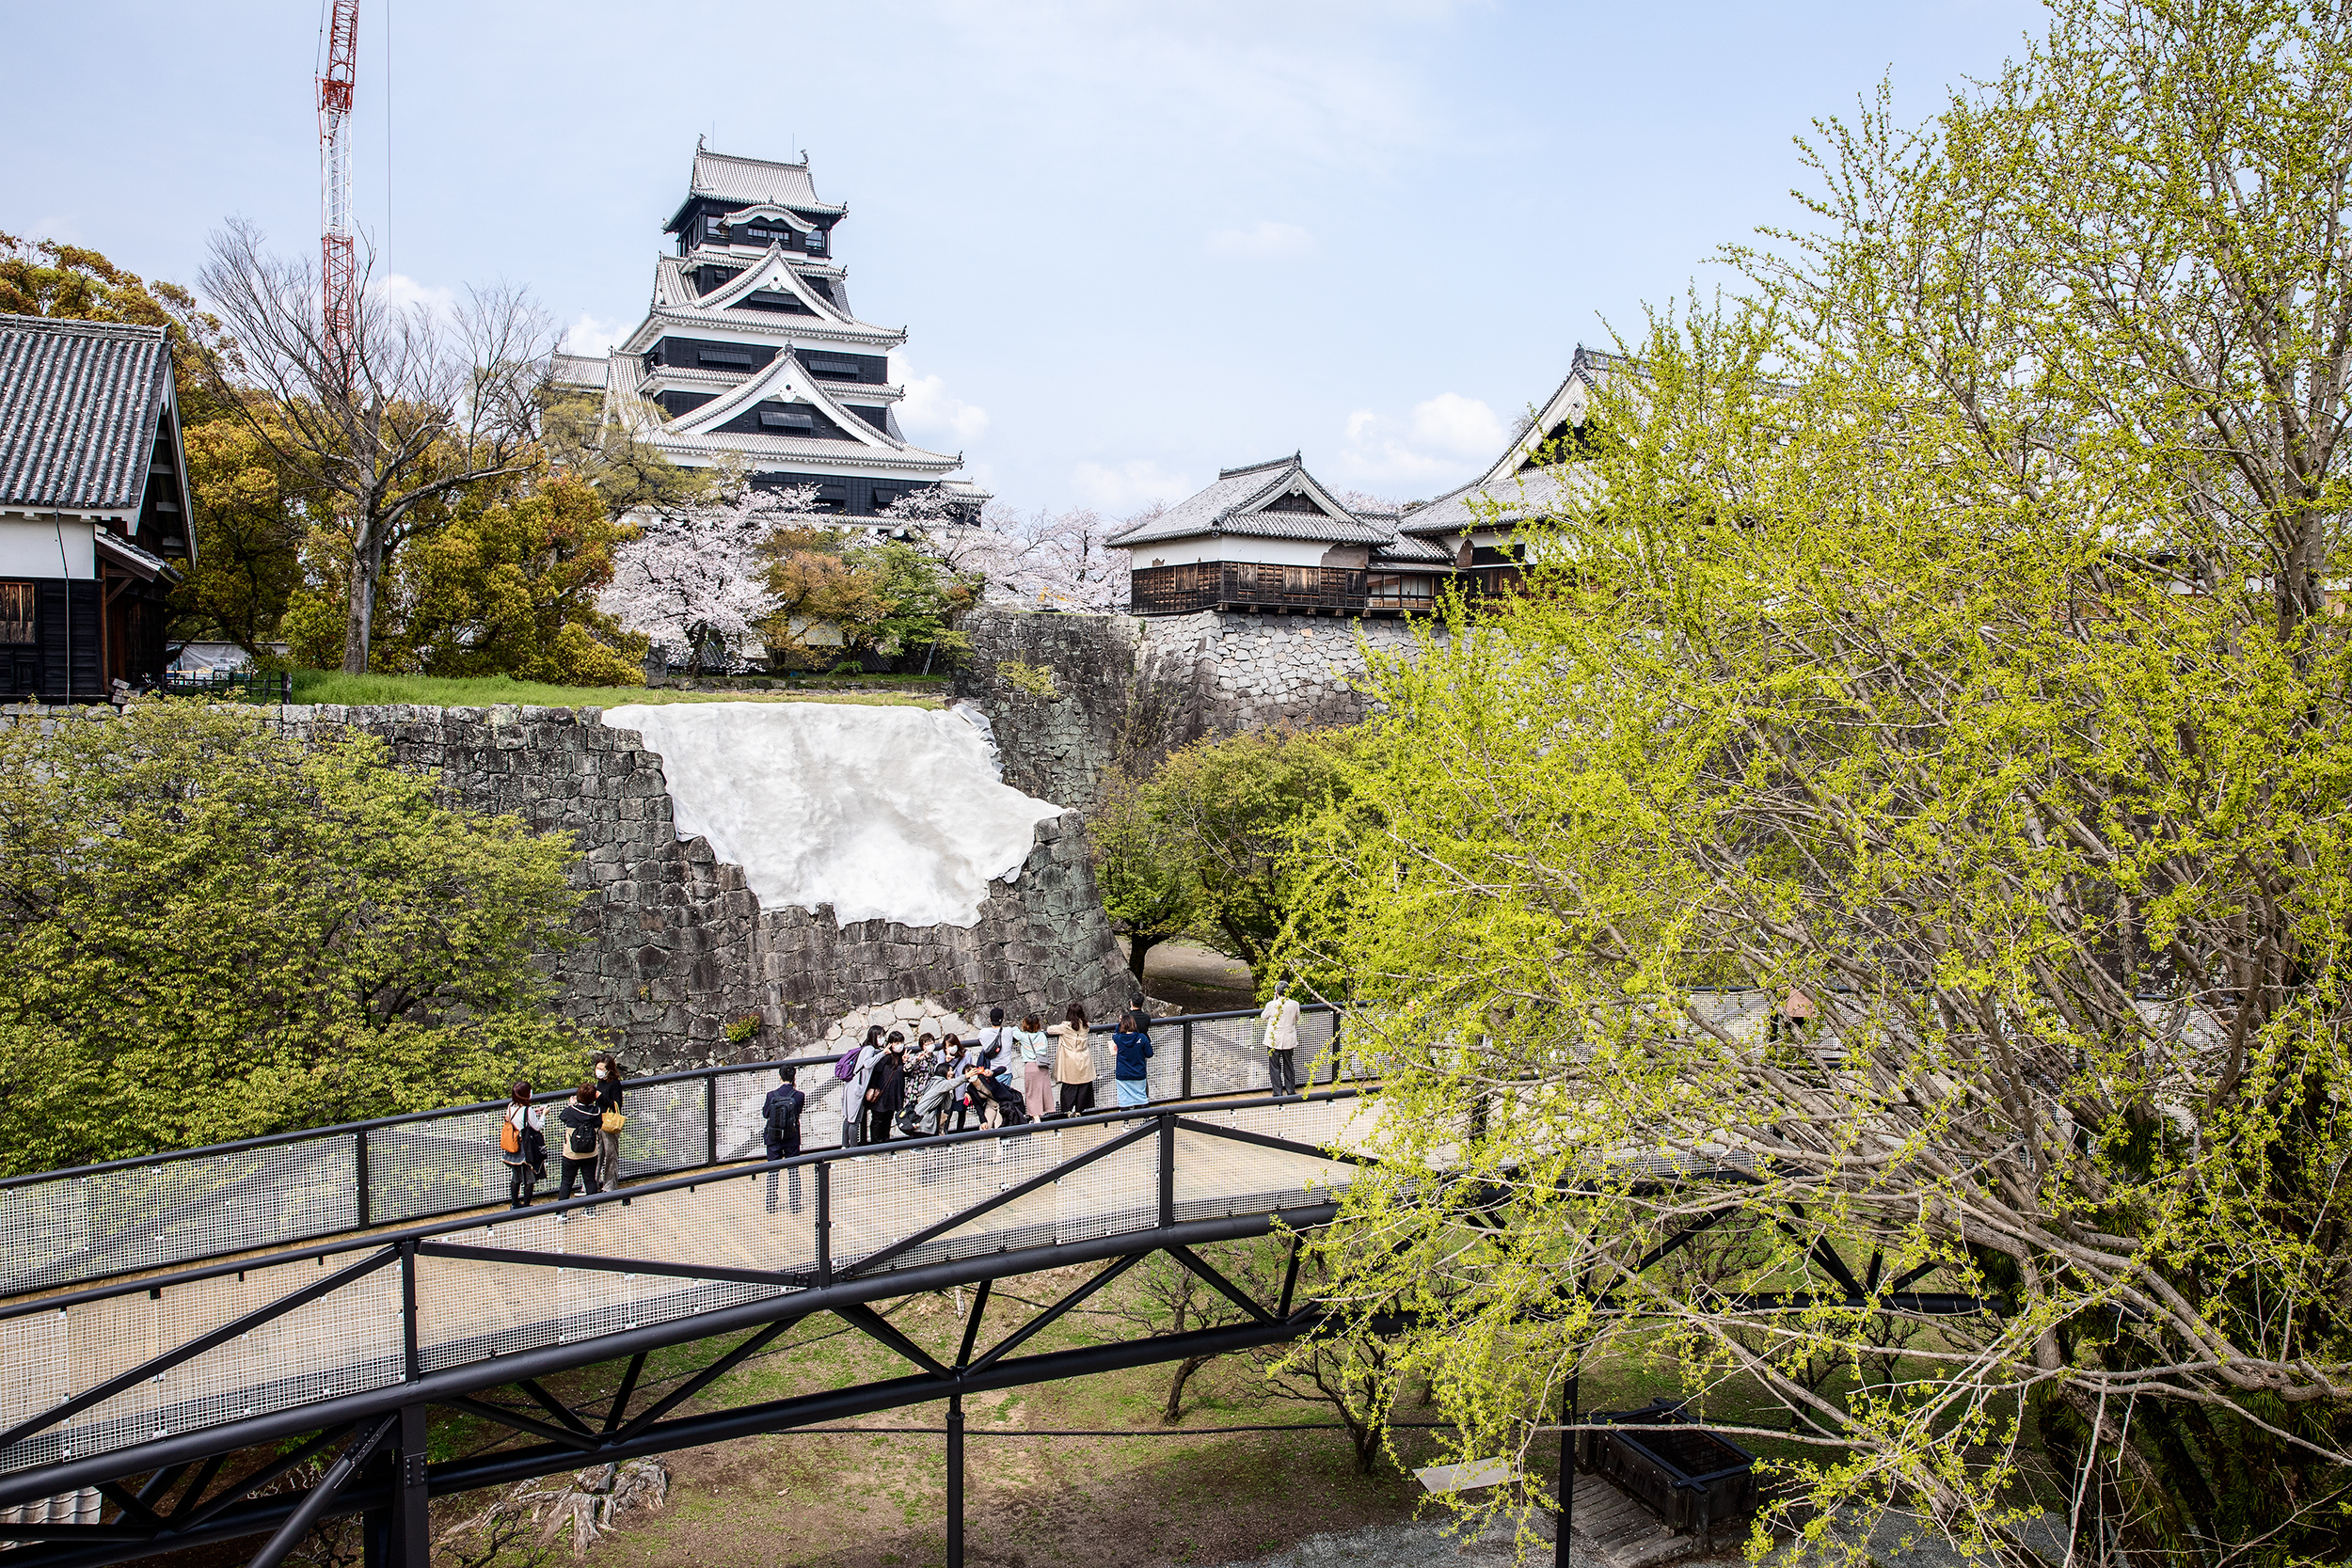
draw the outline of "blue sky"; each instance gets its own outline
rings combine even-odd
[[[428,295],[495,277],[527,284],[581,343],[623,333],[641,316],[698,134],[720,150],[783,158],[809,150],[819,194],[851,209],[836,246],[862,317],[912,329],[900,364],[912,437],[967,456],[970,473],[1016,507],[1132,507],[1189,493],[1226,467],[1299,450],[1327,483],[1402,499],[1438,493],[1486,465],[1517,413],[1552,389],[1578,341],[1602,344],[1691,286],[1716,245],[1796,218],[1797,135],[1892,75],[1903,113],[1931,111],[1947,85],[1994,72],[2043,14],[2032,0],[1919,0],[1911,4],[1604,6],[1469,0],[870,0],[852,4],[362,1],[357,204],[389,287]],[[253,219],[289,250],[310,251],[318,227],[312,71],[320,21],[315,0],[210,0],[203,6],[84,3],[9,8],[10,112],[0,131],[0,230],[90,244],[145,276],[192,280],[207,233],[231,214]]]

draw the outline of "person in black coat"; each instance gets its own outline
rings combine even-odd
[[[863,1144],[875,1146],[888,1140],[891,1125],[904,1102],[907,1078],[905,1065],[906,1040],[902,1032],[891,1031],[885,1043],[886,1049],[868,1080]]]
[[[773,1162],[797,1156],[801,1151],[801,1118],[806,1097],[796,1086],[796,1069],[787,1065],[779,1069],[780,1085],[768,1093],[762,1105],[762,1128],[767,1158]],[[788,1171],[789,1212],[799,1213],[802,1208],[801,1171],[797,1165]],[[778,1193],[778,1172],[771,1171],[768,1177],[766,1206],[769,1213],[776,1211]]]
[[[596,1090],[598,1113],[622,1113],[624,1101],[622,1072],[616,1058],[611,1053],[598,1053],[591,1059]],[[602,1187],[609,1189],[618,1187],[619,1132],[600,1131],[597,1178]]]
[[[573,1098],[559,1110],[556,1119],[561,1129],[562,1175],[558,1202],[571,1197],[576,1179],[584,1181],[586,1195],[595,1196],[602,1190],[597,1172],[602,1111],[597,1104],[597,1085],[592,1080],[580,1085]]]

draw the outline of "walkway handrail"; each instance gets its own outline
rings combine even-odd
[[[1128,1107],[1080,1117],[758,1162],[519,1211],[475,1213],[0,1306],[0,1342],[12,1347],[11,1386],[0,1392],[0,1505],[71,1486],[115,1452],[194,1442],[238,1448],[390,1408],[452,1397],[541,1370],[768,1323],[771,1334],[810,1310],[849,1310],[883,1296],[1328,1220],[1357,1164],[1360,1088],[1350,1085],[1310,1094]],[[930,1363],[919,1347],[900,1347],[920,1367]],[[641,1414],[623,1437],[661,1413]]]
[[[0,1179],[0,1298],[467,1212],[504,1200],[507,1178],[494,1131],[503,1101],[485,1101]],[[694,1171],[763,1154],[757,1108],[781,1067],[800,1067],[809,1104],[804,1148],[822,1148],[838,1140],[839,1119],[833,1112],[834,1053],[711,1066],[624,1080],[629,1123],[622,1132],[620,1174],[632,1180]],[[1265,1087],[1262,1061],[1238,1021],[1257,1018],[1254,1008],[1153,1019],[1154,1030],[1178,1030],[1182,1050],[1153,1063],[1152,1097],[1164,1101]],[[1303,1039],[1319,1050],[1331,1037],[1327,1026]],[[550,1105],[568,1098],[567,1088],[533,1098]],[[1327,1015],[1325,1004],[1305,1004],[1302,1014]],[[1196,1062],[1196,1044],[1209,1045],[1212,1060]]]

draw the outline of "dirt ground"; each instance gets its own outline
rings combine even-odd
[[[1145,989],[1149,994],[1194,1012],[1232,1010],[1254,1006],[1254,981],[1247,963],[1196,943],[1169,942],[1155,945],[1146,957]]]

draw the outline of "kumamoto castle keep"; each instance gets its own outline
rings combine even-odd
[[[921,449],[906,439],[893,412],[904,390],[889,384],[887,354],[907,341],[906,331],[859,320],[850,308],[846,268],[834,261],[834,232],[849,209],[818,199],[809,166],[725,155],[697,147],[686,197],[662,230],[675,237],[675,254],[657,257],[651,303],[644,320],[605,358],[558,354],[551,371],[557,388],[603,397],[609,416],[684,467],[707,467],[728,455],[742,462],[758,486],[815,485],[823,507],[848,516],[869,517],[912,492],[941,486],[977,510],[986,493],[952,476],[961,458]]]

